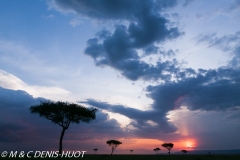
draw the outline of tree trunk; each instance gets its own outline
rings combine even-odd
[[[170,149],[168,153],[169,155],[170,157]]]
[[[112,149],[111,156],[112,156],[114,149]]]
[[[61,133],[59,144],[59,154],[62,154],[62,142],[63,138],[66,128],[64,126],[63,129]]]

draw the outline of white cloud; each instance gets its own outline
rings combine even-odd
[[[62,88],[55,86],[43,86],[33,85],[29,85],[23,82],[22,80],[15,76],[5,71],[1,70],[0,71],[0,86],[4,88],[15,90],[23,90],[27,92],[35,97],[42,97],[53,100],[60,100],[59,98],[70,95],[70,92]]]

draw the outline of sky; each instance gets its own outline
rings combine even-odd
[[[123,142],[113,153],[120,154],[129,154],[131,149],[136,154],[154,154],[153,148],[159,147],[162,151],[158,152],[167,154],[167,150],[160,146],[164,143],[174,143],[173,152],[188,150],[217,150],[240,149],[240,4],[240,0],[102,0],[33,0],[0,0],[0,151],[21,151],[46,150],[53,151],[57,150],[61,127],[45,119],[30,113],[29,107],[46,100],[70,102],[79,104],[84,106],[97,108],[96,119],[89,123],[71,124],[63,139],[63,150],[85,150],[89,154],[94,153],[93,149],[98,147],[98,153],[110,153],[110,147],[106,145],[106,140],[115,139]]]

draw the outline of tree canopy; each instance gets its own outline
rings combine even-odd
[[[187,152],[187,150],[184,150],[180,151],[184,153],[182,154],[186,154]]]
[[[154,148],[156,149],[152,149],[157,152],[158,155],[158,151],[162,149],[159,148]]]
[[[166,143],[162,144],[163,147],[167,149],[168,149],[169,152],[168,153],[170,156],[170,150],[173,148],[174,144],[172,143]]]
[[[44,101],[46,102],[42,102],[38,105],[32,106],[31,105],[30,110],[32,114],[37,114],[41,117],[43,117],[59,125],[63,128],[60,139],[59,144],[59,154],[63,153],[62,152],[62,141],[65,131],[65,130],[69,128],[70,123],[77,123],[84,122],[88,123],[96,118],[95,114],[97,110],[96,108],[87,108],[77,104],[65,102],[57,101],[59,102],[48,101]]]
[[[133,150],[130,150],[130,151],[132,155]]]
[[[96,148],[94,150],[96,155],[96,152],[99,150]]]
[[[119,145],[123,143],[117,140],[109,140],[105,143],[108,144],[110,146],[111,146],[112,149],[111,156],[113,152],[117,147]]]

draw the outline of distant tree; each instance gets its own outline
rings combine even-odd
[[[99,149],[94,149],[95,153],[96,155],[96,153],[98,150]]]
[[[133,150],[130,150],[130,151],[132,155]]]
[[[63,153],[62,152],[62,142],[65,131],[69,128],[70,123],[77,123],[84,122],[88,123],[96,118],[95,114],[97,110],[96,108],[90,108],[90,109],[77,104],[65,102],[59,102],[61,101],[56,102],[50,101],[45,101],[47,102],[42,102],[38,105],[33,106],[29,107],[32,114],[37,114],[41,117],[43,117],[61,126],[62,130],[59,143],[59,154]]]
[[[154,151],[157,152],[158,155],[158,151],[162,149],[158,148],[155,148]]]
[[[172,143],[165,143],[161,145],[163,146],[163,147],[167,149],[168,149],[169,152],[168,153],[170,157],[170,150],[173,148],[174,144]]]
[[[108,144],[112,149],[111,155],[112,155],[114,150],[116,149],[118,145],[122,144],[123,143],[117,140],[109,140],[105,143]]]
[[[186,154],[187,152],[187,150],[184,150],[180,151],[184,153],[182,154]]]

